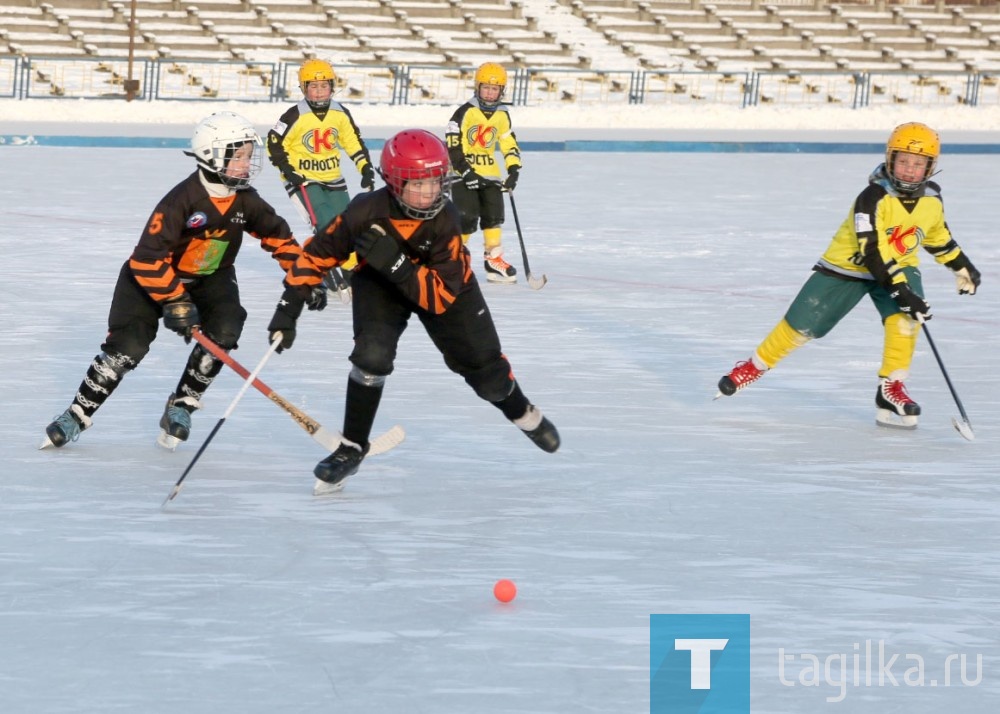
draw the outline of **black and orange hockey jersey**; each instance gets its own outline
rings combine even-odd
[[[386,187],[370,193],[360,194],[353,199],[346,210],[329,225],[324,232],[318,233],[306,242],[299,257],[286,276],[286,284],[307,288],[319,285],[325,272],[346,261],[355,248],[354,239],[374,224],[378,224],[401,245],[403,252],[417,267],[408,281],[397,285],[404,296],[418,307],[434,314],[444,313],[454,302],[457,296],[471,285],[475,279],[471,266],[471,256],[461,240],[458,209],[450,202],[432,219],[421,221],[404,216]]]
[[[184,293],[183,281],[210,274],[233,265],[246,232],[259,240],[262,248],[278,260],[283,270],[288,270],[302,252],[288,225],[253,188],[244,189],[224,198],[213,198],[208,193],[196,171],[166,194],[154,209],[129,260],[129,266],[137,282],[158,304],[177,297]]]

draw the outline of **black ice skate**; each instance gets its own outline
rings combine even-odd
[[[333,489],[324,489],[323,493],[330,493],[343,487],[343,480],[357,472],[361,463],[367,454],[369,448],[366,444],[364,449],[352,442],[344,440],[332,454],[317,464],[314,470],[314,474],[317,479],[337,488]]]
[[[70,442],[78,439],[81,432],[92,426],[92,420],[84,414],[82,408],[74,403],[46,427],[46,438],[38,448],[42,449],[50,446],[61,447]]]
[[[187,396],[181,397],[171,394],[168,398],[160,423],[161,431],[156,443],[167,450],[175,450],[179,443],[187,440],[190,434],[191,426],[191,413],[200,408],[201,404],[193,397]]]
[[[517,270],[503,258],[502,248],[498,246],[484,253],[484,265],[486,273],[487,281],[491,282],[506,283],[515,283]]]
[[[561,443],[560,437],[554,424],[543,415],[533,404],[522,417],[513,421],[538,447],[549,453],[553,453],[557,451]]]
[[[877,406],[876,421],[878,425],[896,428],[909,429],[917,429],[918,417],[921,412],[920,406],[910,398],[906,391],[904,381],[905,375],[895,372],[887,378],[881,378],[875,400]]]

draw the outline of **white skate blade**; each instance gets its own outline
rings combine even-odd
[[[170,436],[166,431],[161,429],[161,431],[156,441],[157,446],[170,451],[175,451],[177,447],[182,441],[176,437]]]
[[[54,447],[53,443],[47,435],[46,435],[41,443],[38,448],[40,450],[45,449],[49,447]]]
[[[889,410],[883,409],[876,409],[876,422],[878,426],[898,429],[913,430],[917,428],[918,424],[918,416],[911,416],[899,415]]]
[[[332,495],[340,492],[343,490],[345,483],[349,477],[348,477],[335,484],[331,484],[316,478],[314,486],[313,495],[317,497]]]
[[[492,272],[488,272],[486,277],[488,282],[500,284],[514,284],[518,281],[516,276],[502,276]]]
[[[975,441],[975,434],[969,422],[964,419],[953,418],[952,423],[955,428],[960,434],[961,436],[970,441]]]

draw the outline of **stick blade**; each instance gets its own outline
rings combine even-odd
[[[952,424],[962,437],[969,441],[975,441],[975,434],[970,423],[965,419],[952,418]]]
[[[527,281],[530,288],[534,290],[540,290],[545,286],[547,282],[547,278],[544,274],[539,278],[529,273],[527,277]]]

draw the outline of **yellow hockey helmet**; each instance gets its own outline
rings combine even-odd
[[[485,62],[476,71],[474,79],[476,96],[482,106],[493,107],[499,103],[505,92],[507,83],[507,73],[503,66],[494,62]],[[496,85],[500,87],[500,93],[496,99],[488,102],[484,100],[481,95],[481,85]]]
[[[306,95],[307,83],[315,81],[330,81],[331,93],[335,85],[335,74],[331,65],[326,61],[315,59],[310,59],[303,63],[300,68],[298,74],[300,90]],[[329,106],[329,97],[326,101],[320,102],[312,102],[307,100],[309,104],[313,109],[325,108]]]
[[[885,163],[886,173],[894,187],[903,192],[910,193],[921,189],[934,173],[936,162],[940,154],[940,139],[937,133],[925,124],[914,122],[909,122],[896,127],[887,142]],[[895,158],[898,153],[906,153],[928,157],[928,163],[922,179],[918,181],[903,181],[894,176],[893,167]]]

